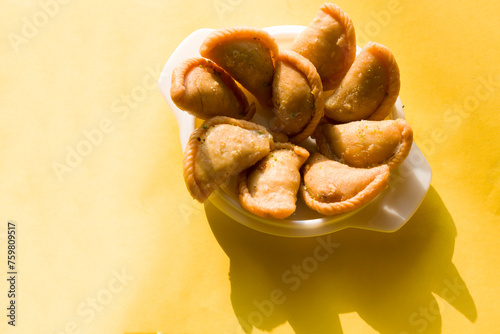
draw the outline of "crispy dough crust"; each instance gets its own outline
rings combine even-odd
[[[409,153],[411,149],[413,142],[413,131],[409,124],[405,120],[401,119],[397,119],[396,122],[397,126],[400,128],[402,136],[402,141],[395,152],[393,156],[387,161],[387,165],[388,165],[391,171],[395,169],[405,160]]]
[[[279,60],[292,66],[304,75],[308,82],[314,97],[314,108],[312,117],[308,124],[303,129],[301,132],[289,138],[290,142],[297,144],[303,141],[313,133],[324,114],[324,109],[323,86],[319,75],[314,65],[304,57],[293,51],[283,50],[279,55]]]
[[[340,82],[347,72],[350,67],[354,61],[356,56],[356,40],[354,24],[352,22],[350,18],[341,8],[334,4],[330,3],[324,3],[319,9],[323,11],[331,16],[341,24],[344,29],[347,43],[344,60],[344,66],[343,70],[336,75],[330,78],[328,78],[323,82],[324,90],[329,90],[333,89],[338,86]]]
[[[199,53],[202,57],[206,57],[211,51],[215,47],[220,43],[228,39],[238,40],[252,38],[257,38],[269,48],[274,65],[279,54],[279,50],[275,40],[271,35],[262,29],[245,26],[237,26],[235,27],[228,27],[213,31],[207,36],[200,47]]]
[[[205,193],[197,182],[195,175],[195,162],[199,144],[198,137],[202,137],[205,132],[204,126],[209,127],[219,124],[230,124],[249,130],[254,130],[261,131],[264,133],[268,133],[265,127],[245,120],[238,120],[233,118],[222,116],[217,116],[205,121],[202,126],[194,130],[189,139],[183,157],[183,176],[187,187],[192,197],[202,203],[208,198],[211,193]],[[273,137],[269,134],[270,138]]]
[[[247,181],[248,174],[251,172],[251,168],[242,172],[238,175],[237,182],[240,204],[247,210],[260,217],[270,217],[280,219],[284,219],[291,215],[295,211],[281,210],[277,207],[270,211],[268,207],[263,209],[259,202],[250,194]],[[286,143],[276,143],[273,151],[280,150],[293,150],[302,160],[302,165],[309,156],[309,152],[305,149],[299,146],[294,145],[288,142]]]
[[[213,49],[217,46],[222,44],[226,41],[253,40],[263,44],[269,51],[272,63],[272,67],[274,68],[279,54],[279,48],[274,38],[264,30],[257,28],[245,26],[244,26],[222,28],[214,31],[207,36],[200,47],[200,55],[206,58],[212,58],[211,55]],[[257,98],[257,99],[263,106],[272,107],[271,94],[272,96],[271,88],[263,87],[258,87],[239,81],[239,83]],[[235,78],[238,81],[238,77],[229,71]],[[271,74],[270,80],[272,80],[272,76]]]
[[[343,48],[344,54],[344,60],[342,70],[329,77],[325,77],[322,73],[322,82],[324,91],[328,91],[334,89],[338,86],[350,67],[354,61],[356,56],[356,40],[354,24],[352,22],[349,16],[338,6],[332,3],[323,3],[318,9],[331,17],[343,27],[346,44]],[[295,46],[295,40],[291,47],[294,51],[298,51]],[[300,33],[296,39],[297,42],[302,38]],[[306,40],[302,43],[308,43]]]
[[[173,102],[181,109],[186,111],[194,116],[205,120],[213,116],[207,116],[198,111],[191,110],[185,95],[185,78],[186,76],[192,68],[199,66],[207,67],[219,73],[222,80],[233,93],[240,105],[240,107],[244,114],[244,116],[239,119],[249,120],[254,116],[256,109],[255,104],[253,103],[249,105],[247,98],[241,89],[227,72],[215,63],[206,59],[197,57],[198,58],[190,58],[177,65],[174,69],[172,75],[170,94]],[[223,117],[228,115],[219,115]]]
[[[402,140],[394,151],[392,155],[388,158],[384,164],[388,165],[391,171],[397,168],[407,157],[411,149],[413,141],[413,131],[409,124],[404,119],[396,119],[394,122],[400,131],[402,136]],[[316,140],[316,142],[320,153],[332,160],[340,161],[340,160],[331,149],[331,145],[324,131],[322,131],[324,126],[335,125],[329,124],[318,126],[312,137]]]
[[[370,120],[384,120],[389,114],[398,97],[400,89],[400,74],[398,65],[394,56],[390,50],[384,45],[374,42],[368,42],[364,49],[374,55],[377,55],[386,65],[386,70],[388,74],[388,86],[386,94],[384,98],[377,108],[368,118]]]
[[[325,116],[334,122],[345,123],[352,121],[365,120],[374,120],[376,121],[385,119],[389,114],[399,94],[400,86],[400,77],[398,65],[392,53],[388,48],[381,44],[373,42],[370,42],[364,47],[340,84],[340,87],[325,99]],[[370,55],[382,63],[382,69],[386,72],[387,76],[385,91],[384,95],[378,105],[367,108],[361,115],[358,108],[358,112],[351,115],[338,114],[337,108],[345,102],[345,98],[351,95],[359,99],[358,103],[364,100],[357,95],[357,90],[348,88],[351,80],[357,80],[359,75],[363,73],[367,73],[364,67],[362,55]],[[360,59],[361,65],[356,60]]]
[[[365,188],[354,196],[346,200],[338,202],[322,202],[314,199],[306,188],[304,184],[301,185],[300,192],[307,206],[312,209],[324,215],[333,215],[347,212],[359,208],[374,199],[378,195],[387,187],[390,176],[390,171],[388,165],[382,165],[373,168],[379,170],[379,172],[373,181],[368,184]],[[327,158],[318,153],[314,153],[310,159],[312,161],[319,159],[327,159]],[[310,168],[310,165],[305,165],[304,170],[304,176]],[[340,163],[332,160],[333,163]]]
[[[323,124],[319,125],[311,137],[315,139],[318,149],[318,151],[323,155],[329,159],[337,161],[339,161],[339,159],[334,153],[331,148],[330,144],[323,130],[325,126],[334,125],[330,123],[321,123]]]

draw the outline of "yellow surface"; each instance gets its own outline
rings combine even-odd
[[[0,317],[0,333],[241,333],[255,325],[254,333],[359,333],[499,333],[500,294],[500,163],[499,159],[500,51],[499,2],[491,0],[467,1],[338,1],[354,22],[360,46],[372,39],[388,46],[395,55],[401,69],[401,98],[416,141],[433,168],[432,187],[415,216],[400,230],[390,234],[348,229],[323,238],[295,239],[277,238],[249,230],[226,218],[211,205],[202,206],[191,199],[182,180],[180,147],[175,119],[157,90],[156,81],[170,54],[189,33],[204,26],[213,28],[244,24],[259,27],[287,24],[308,25],[322,2],[318,1],[218,0],[203,1],[133,0],[113,1],[45,0],[8,0],[0,4],[0,195],[1,277],[7,276],[7,221],[17,223],[17,327],[8,326],[6,316]],[[6,315],[8,287],[6,279],[0,280],[0,305]]]

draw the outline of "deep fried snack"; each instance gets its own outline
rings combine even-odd
[[[275,60],[279,53],[277,45],[273,37],[263,30],[257,28],[240,26],[240,27],[223,28],[210,33],[203,42],[200,48],[200,56],[210,59],[226,70],[229,74],[245,88],[256,97],[260,104],[270,107],[272,106],[272,100],[271,85],[274,72]]]
[[[200,202],[204,202],[210,194],[230,177],[238,174],[256,163],[270,152],[274,146],[272,135],[262,126],[254,123],[222,116],[218,116],[205,121],[202,126],[196,129],[191,135],[185,150],[183,158],[183,173],[186,185],[191,195]]]
[[[247,98],[241,89],[229,74],[210,60],[199,58],[189,58],[178,65],[173,69],[170,93],[173,102],[181,109],[186,111],[194,116],[205,120],[217,116],[227,116],[229,117],[248,120],[252,118],[255,112],[255,103],[249,104]]]
[[[254,166],[239,174],[238,179],[238,189],[240,202],[243,207],[256,215],[263,217],[270,217],[280,219],[290,216],[295,211],[296,207],[297,194],[300,184],[300,168],[309,156],[309,152],[304,148],[288,143],[275,143],[275,148],[264,158]]]
[[[270,122],[270,130],[276,132],[280,132],[288,135],[292,143],[299,143],[304,140],[313,133],[318,123],[323,116],[323,107],[324,105],[322,83],[314,65],[304,57],[293,51],[281,51],[276,66],[273,82],[273,102],[274,106],[273,110],[274,116]]]
[[[325,116],[334,122],[343,123],[365,119],[372,120],[383,120],[390,112],[392,107],[396,101],[400,90],[400,77],[398,65],[391,51],[386,47],[378,43],[373,42],[369,42],[362,50],[342,81],[340,87],[331,95],[325,99]]]
[[[397,167],[405,160],[409,153],[412,146],[413,136],[413,131],[409,124],[403,119],[397,119],[395,120],[371,121],[359,121],[336,125],[327,123],[322,124],[318,126],[314,134],[320,152],[327,157],[348,165],[352,167],[365,168],[387,164],[392,171]]]
[[[382,165],[368,169],[360,168],[354,168],[333,160],[327,158],[319,153],[314,152],[305,164],[303,168],[303,184],[301,185],[300,192],[307,206],[320,213],[326,215],[333,215],[350,211],[358,208],[366,204],[373,199],[387,187],[390,175],[390,171],[388,165]]]
[[[296,37],[291,46],[292,50],[297,52],[309,60],[315,65],[323,83],[323,89],[326,91],[331,90],[336,88],[354,61],[356,54],[356,42],[354,25],[347,14],[337,5],[330,3],[324,3],[320,8],[310,25]]]

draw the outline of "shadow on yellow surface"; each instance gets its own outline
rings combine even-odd
[[[236,316],[243,330],[248,333],[255,327],[264,330],[270,330],[287,321],[296,333],[343,333],[339,317],[341,313],[355,312],[379,333],[441,333],[441,315],[455,308],[473,323],[477,317],[475,304],[464,282],[452,261],[457,232],[452,218],[435,189],[431,187],[422,204],[413,217],[399,231],[389,234],[356,229],[347,229],[325,236],[309,238],[284,238],[265,234],[249,229],[226,216],[208,202],[205,206],[206,215],[215,237],[230,259],[231,302]]]

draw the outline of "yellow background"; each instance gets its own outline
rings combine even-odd
[[[360,46],[372,39],[391,48],[400,66],[402,85],[400,96],[417,142],[433,169],[432,185],[420,208],[403,228],[390,234],[348,229],[320,239],[289,239],[260,234],[226,218],[209,204],[202,206],[190,198],[182,180],[181,155],[176,122],[154,83],[167,60],[178,44],[193,30],[245,24],[257,27],[288,24],[309,25],[322,1],[216,0],[210,1],[128,0],[116,1],[50,0],[4,0],[0,6],[0,263],[6,263],[7,220],[17,222],[18,246],[17,327],[7,326],[7,281],[0,280],[0,333],[241,333],[252,324],[258,327],[252,332],[295,333],[499,333],[500,287],[500,164],[499,160],[500,50],[499,2],[491,0],[467,1],[407,1],[401,0],[337,1],[354,22]],[[311,265],[309,260],[321,241],[339,246],[304,279],[288,272],[296,266]],[[70,153],[76,150],[86,153],[80,160]]]

